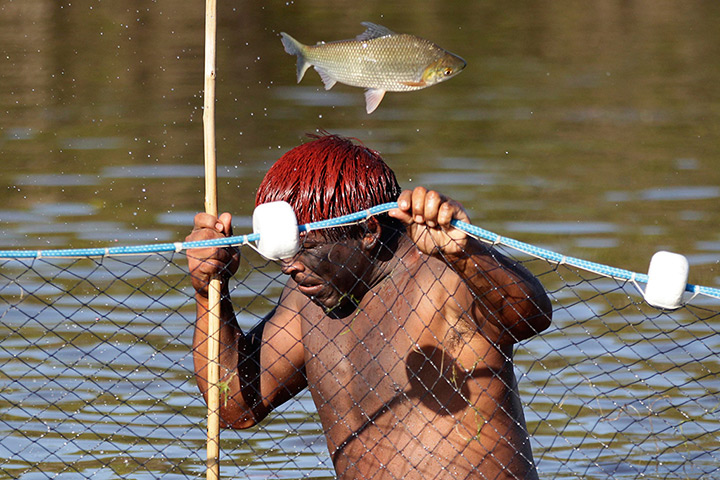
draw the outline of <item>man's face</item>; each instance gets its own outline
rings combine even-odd
[[[351,313],[369,288],[365,281],[371,270],[372,262],[363,247],[363,241],[359,239],[346,239],[339,241],[329,241],[318,231],[310,231],[301,238],[302,245],[300,250],[293,258],[282,261],[283,273],[290,275],[297,284],[298,290],[324,309],[329,316],[341,318]]]

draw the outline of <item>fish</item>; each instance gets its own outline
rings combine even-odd
[[[452,78],[465,68],[466,62],[460,57],[425,39],[413,35],[396,33],[383,26],[368,22],[361,23],[367,29],[354,39],[319,43],[315,45],[304,45],[285,32],[280,33],[283,46],[288,54],[297,56],[297,82],[300,83],[305,73],[311,66],[318,72],[326,90],[331,89],[336,83],[365,88],[366,111],[369,115],[378,107],[387,91],[398,92],[418,90]]]

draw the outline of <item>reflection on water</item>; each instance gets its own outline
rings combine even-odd
[[[204,476],[205,408],[195,386],[190,348],[195,308],[182,256],[153,256],[145,257],[4,261],[0,267],[0,316],[0,478],[137,478],[196,478]],[[638,303],[634,286],[525,258],[525,265],[541,278],[554,302],[554,328],[517,348],[515,359],[521,395],[540,473],[550,478],[679,478],[673,472],[682,471],[682,478],[698,478],[717,469],[717,414],[720,407],[720,337],[717,330],[717,303],[709,311],[694,307],[667,314]],[[223,472],[248,478],[333,478],[333,471],[321,426],[308,391],[274,411],[260,426],[244,431],[223,431],[221,438]],[[271,309],[284,280],[277,268],[247,248],[232,293],[240,326],[246,331]]]
[[[720,3],[640,0],[620,3],[528,2],[518,5],[455,1],[353,3],[310,0],[299,2],[223,3],[219,5],[217,130],[221,208],[233,212],[238,233],[248,231],[254,190],[272,161],[318,128],[357,137],[384,155],[404,186],[423,184],[451,194],[467,207],[474,224],[569,255],[643,272],[655,250],[667,249],[688,255],[691,283],[719,285],[720,168],[720,70],[717,34]],[[116,2],[27,0],[0,2],[0,192],[0,248],[56,248],[180,241],[203,204],[202,132],[203,14],[200,6],[174,0]],[[59,478],[72,478],[44,448],[74,456],[80,471],[108,479],[135,470],[139,458],[171,477],[202,473],[202,405],[189,378],[190,327],[186,316],[135,315],[149,300],[130,295],[131,308],[117,308],[117,298],[95,298],[89,311],[74,303],[37,307],[42,323],[24,327],[26,338],[47,347],[30,351],[22,338],[3,339],[3,379],[26,368],[22,358],[44,365],[31,392],[11,382],[2,388],[13,405],[4,405],[6,428],[17,429],[18,449],[29,453],[25,464],[2,464],[10,478],[41,458]],[[563,385],[543,384],[543,395],[535,394],[536,372],[527,358],[526,398],[538,408],[534,426],[547,472],[555,458],[596,458],[595,452],[573,452],[573,444],[558,438],[557,407],[602,418],[594,431],[597,452],[622,452],[623,445],[648,444],[641,455],[650,458],[666,436],[687,435],[718,449],[698,432],[667,429],[653,411],[710,423],[717,406],[684,404],[707,372],[677,372],[665,364],[669,384],[687,376],[682,392],[672,389],[644,404],[614,404],[589,383],[608,362],[630,362],[609,366],[619,373],[602,386],[655,384],[663,378],[644,376],[647,355],[675,356],[685,334],[703,335],[672,323],[641,334],[654,338],[632,352],[602,331],[616,320],[609,318],[598,328],[584,324],[526,345],[562,371]],[[374,114],[365,114],[360,90],[339,85],[325,92],[320,83],[295,85],[295,62],[281,50],[279,31],[299,31],[316,38],[348,38],[361,30],[360,21],[372,21],[434,40],[469,61],[466,70],[454,80],[428,90],[389,96]],[[144,416],[143,409],[158,406],[148,394],[124,392],[124,377],[106,376],[105,361],[139,384],[158,378],[137,369],[138,359],[152,356],[164,374],[162,415]],[[298,456],[286,478],[298,478],[311,463],[323,462],[324,444],[314,423],[296,422],[287,430],[308,429],[300,439],[287,436]],[[120,450],[81,433],[90,415],[115,439],[126,438],[130,422],[147,437]],[[608,459],[586,469],[584,477],[637,476],[644,458],[621,461]],[[248,465],[248,477],[266,478],[268,472],[242,456],[242,440],[226,440],[235,462]],[[579,303],[565,310],[568,322],[594,316],[607,307]],[[641,429],[605,438],[604,425],[619,433],[619,422],[640,420]],[[284,419],[307,415],[302,403],[267,429],[285,430]],[[42,418],[47,429],[22,435],[29,418]],[[272,444],[261,445],[268,471],[277,467]],[[716,373],[715,360],[700,346],[696,359]],[[137,340],[122,320],[155,332]],[[620,316],[616,321],[639,328],[643,317]],[[573,347],[599,364],[574,363]],[[53,359],[71,359],[71,371],[53,369]],[[698,469],[684,475],[698,478],[706,458],[696,451]],[[617,360],[595,356],[609,347],[617,350]],[[66,389],[78,378],[90,378],[72,394]],[[73,264],[73,275],[98,274]],[[172,293],[164,301],[186,303],[187,299]],[[632,345],[636,332],[621,330]],[[190,413],[193,426],[177,415]],[[28,471],[23,478],[46,478]],[[1,458],[12,457],[0,444]],[[60,411],[75,414],[60,420]],[[330,471],[326,463],[314,472]],[[69,451],[81,444],[86,452]]]
[[[0,349],[0,478],[138,478],[196,478],[205,476],[205,424],[206,408],[195,386],[190,346],[194,316],[194,300],[184,273],[184,259],[155,256],[112,259],[3,262],[0,298],[3,306]],[[221,442],[226,465],[235,470],[239,468],[251,478],[300,478],[313,471],[313,478],[323,478],[324,472],[331,472],[325,441],[308,392],[276,411],[262,426],[244,435],[226,431]],[[272,307],[268,298],[276,298],[281,284],[271,282],[275,273],[268,269],[240,271],[243,283],[232,293],[240,311],[239,322],[245,328],[251,327]],[[255,257],[258,267],[267,263]]]
[[[608,279],[593,279],[587,284],[574,272],[560,268],[558,278],[542,274],[544,285],[555,293],[554,330],[518,347],[516,354],[517,369],[529,427],[540,457],[539,469],[551,478],[715,478],[717,462],[713,454],[718,448],[717,415],[720,404],[720,362],[716,354],[720,344],[716,319],[701,320],[706,314],[700,309],[684,309],[671,314],[659,312],[632,299],[638,295],[633,284],[624,285]],[[715,301],[710,308],[717,313],[718,307]]]
[[[450,192],[465,204],[476,221],[499,233],[513,232],[571,255],[642,271],[655,250],[662,248],[693,254],[697,243],[717,242],[719,174],[717,167],[720,69],[715,29],[719,6],[706,2],[634,2],[585,8],[571,2],[533,3],[505,8],[471,2],[431,2],[408,17],[405,3],[368,2],[338,18],[335,6],[317,1],[272,5],[219,6],[217,122],[221,207],[242,215],[250,214],[253,191],[271,162],[317,128],[355,136],[383,153],[406,186],[421,183]],[[0,113],[0,151],[4,164],[0,247],[39,248],[183,238],[194,212],[202,208],[202,127],[203,14],[177,0],[164,0],[137,7],[84,0],[67,5],[41,0],[5,3],[0,12]],[[359,90],[340,85],[327,92],[318,85],[295,85],[294,60],[285,54],[277,36],[280,30],[314,32],[318,38],[344,38],[361,28],[360,21],[373,21],[439,41],[468,60],[468,67],[458,77],[433,89],[390,96],[373,115],[364,114]],[[34,204],[85,203],[94,213],[45,219],[36,229],[21,231],[23,224],[35,222]],[[694,283],[717,284],[717,257],[697,257],[691,273]],[[609,225],[610,229],[567,236],[553,228],[576,224]],[[59,222],[67,226],[58,230],[41,226]],[[95,233],[84,235],[88,222]]]

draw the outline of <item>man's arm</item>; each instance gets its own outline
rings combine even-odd
[[[229,296],[228,281],[237,269],[239,254],[236,249],[228,248],[189,249],[187,257],[197,304],[197,318],[193,342],[193,353],[196,379],[199,388],[207,400],[207,368],[209,361],[207,354],[208,325],[209,311],[207,289],[210,279],[217,274],[221,278],[220,341],[220,380],[221,384],[220,415],[226,426],[234,428],[246,428],[254,425],[265,417],[271,410],[296,394],[307,385],[304,373],[304,355],[300,333],[300,319],[292,305],[293,297],[287,288],[281,297],[280,305],[249,333],[244,333],[238,325]],[[232,235],[230,214],[224,214],[219,218],[205,214],[198,214],[195,218],[195,228],[185,241],[202,240]]]
[[[514,343],[532,336],[544,330],[550,325],[552,310],[549,299],[540,282],[520,264],[512,261],[489,246],[483,244],[450,224],[454,218],[470,224],[467,213],[459,203],[433,191],[429,191],[422,187],[417,187],[411,191],[404,191],[398,200],[399,208],[390,212],[390,215],[406,223],[411,237],[422,252],[443,259],[465,282],[473,294],[473,316],[486,334],[495,342],[502,344]]]

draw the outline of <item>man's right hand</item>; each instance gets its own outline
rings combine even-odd
[[[224,281],[233,275],[238,269],[240,255],[237,247],[226,247],[222,248],[211,247],[191,249],[187,251],[188,264],[193,286],[198,294],[207,297],[208,286],[211,279],[219,275]],[[206,213],[199,213],[195,216],[193,231],[186,237],[185,242],[207,240],[232,236],[232,216],[228,213],[221,214],[219,218]]]

